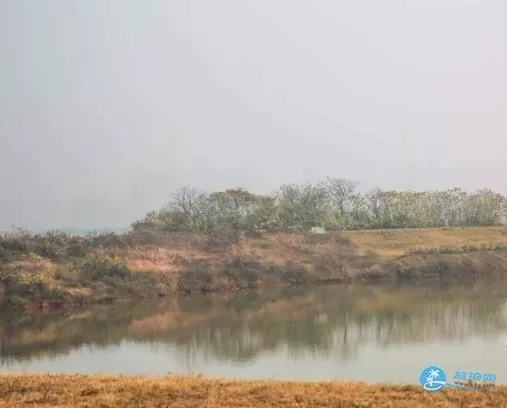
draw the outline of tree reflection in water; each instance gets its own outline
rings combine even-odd
[[[507,321],[503,310],[507,299],[505,285],[497,283],[490,285],[451,285],[443,287],[437,285],[367,286],[331,286],[311,288],[297,288],[266,292],[252,292],[226,296],[199,296],[144,303],[91,308],[85,311],[62,312],[27,316],[1,316],[0,321],[0,358],[3,365],[45,357],[56,358],[82,346],[101,348],[118,345],[123,341],[151,344],[157,348],[176,347],[187,360],[219,360],[237,363],[247,363],[264,353],[286,348],[289,358],[306,355],[345,359],[354,358],[366,343],[385,348],[404,344],[434,342],[460,342],[472,336],[493,337],[507,329]]]

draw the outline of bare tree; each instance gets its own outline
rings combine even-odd
[[[340,215],[344,215],[347,211],[347,204],[353,195],[358,185],[358,183],[343,179],[339,178],[327,178],[327,189],[330,197],[335,207],[340,213]]]
[[[283,184],[277,192],[266,196],[259,196],[241,188],[207,194],[193,187],[181,187],[172,195],[168,207],[148,214],[141,220],[133,225],[134,229],[152,228],[162,231],[178,231],[209,232],[225,229],[238,233],[242,231],[304,231],[313,226],[322,225],[327,229],[354,228],[413,228],[478,225],[497,225],[505,221],[507,212],[507,201],[505,197],[488,189],[483,189],[470,194],[457,188],[441,191],[383,191],[375,188],[363,194],[355,191],[359,183],[337,178],[329,178],[324,183]]]
[[[207,208],[207,195],[203,192],[195,188],[187,186],[184,186],[177,189],[176,192],[171,195],[171,200],[169,204],[169,208],[176,213],[178,213],[185,218],[188,229],[193,232],[198,232],[201,230]]]
[[[382,212],[383,202],[382,196],[383,192],[377,188],[373,188],[367,192],[366,196],[366,200],[367,206],[372,216],[374,223],[378,224],[380,221]]]
[[[297,227],[306,229],[312,226],[321,224],[328,210],[328,205],[329,199],[326,189],[320,184],[304,183],[306,184],[285,184],[281,186],[278,193],[278,197],[280,216],[285,228],[292,228]]]

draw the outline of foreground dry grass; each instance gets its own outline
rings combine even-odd
[[[102,377],[90,376],[9,375],[0,377],[0,406],[7,408],[27,406],[34,407],[204,407],[236,408],[287,407],[337,408],[354,407],[406,407],[410,408],[445,407],[507,407],[507,387],[499,387],[491,391],[462,391],[449,389],[431,394],[416,386],[368,385],[361,383],[319,382],[238,381],[230,380],[211,380],[200,377],[169,377],[161,379],[152,379],[129,377]]]

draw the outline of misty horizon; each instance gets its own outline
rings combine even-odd
[[[311,1],[241,2],[230,0],[173,2],[120,0],[102,1],[55,0],[50,2],[0,0],[0,183],[0,231],[13,225],[33,230],[69,228],[125,228],[149,211],[163,207],[177,186],[191,185],[208,192],[241,186],[255,193],[270,193],[285,183],[313,182],[334,176],[358,182],[360,191],[374,187],[389,190],[437,190],[458,187],[471,192],[485,187],[507,195],[503,180],[506,173],[507,129],[507,50],[506,3],[497,0],[486,3],[476,0],[361,2]]]

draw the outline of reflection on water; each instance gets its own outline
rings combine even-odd
[[[507,370],[499,353],[507,351],[503,345],[504,335],[507,331],[507,319],[504,310],[507,294],[502,285],[454,285],[446,287],[434,284],[413,286],[332,286],[312,288],[294,288],[264,293],[243,293],[232,296],[209,296],[181,298],[133,305],[129,304],[93,308],[82,311],[52,313],[33,316],[3,316],[0,320],[0,371],[34,371],[143,374],[165,374],[169,371],[181,373],[195,370],[214,375],[265,378],[347,378],[371,381],[380,380],[413,382],[427,363],[448,364],[450,369],[496,371],[499,383],[502,379],[498,371]],[[386,364],[394,370],[386,376]]]

